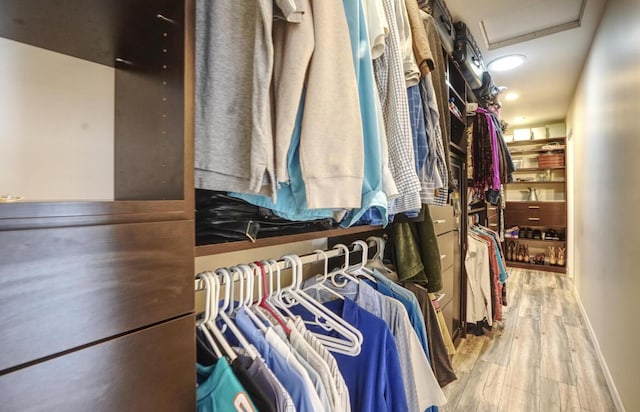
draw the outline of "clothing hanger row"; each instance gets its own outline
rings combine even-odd
[[[375,253],[373,258],[368,260],[381,260],[384,251],[385,243],[385,239],[381,237],[372,236],[363,241],[355,241],[351,249],[344,245],[336,245],[333,249],[327,250],[321,255],[318,250],[306,255],[299,256],[303,266],[317,262],[321,259],[330,259],[336,257],[345,255],[346,251],[353,252],[357,250],[363,250],[358,242],[360,242],[367,245],[368,249],[366,253],[362,252],[364,257],[370,249],[375,248]],[[271,262],[264,266],[267,273],[270,270],[275,272],[287,269],[287,262],[283,259],[276,260],[271,259],[263,262]],[[205,286],[200,278],[196,277],[195,284],[195,291],[201,291],[205,289]]]
[[[217,357],[225,356],[231,361],[237,356],[224,337],[226,330],[235,337],[248,356],[255,359],[259,355],[256,349],[247,341],[233,321],[236,311],[242,309],[262,332],[266,332],[268,327],[279,324],[287,335],[291,333],[290,329],[296,316],[288,309],[294,305],[300,305],[313,315],[313,320],[308,320],[304,323],[316,325],[332,333],[329,335],[317,332],[316,336],[328,350],[352,356],[359,354],[363,339],[362,334],[353,326],[334,313],[302,289],[304,263],[318,262],[321,257],[325,263],[320,285],[340,299],[344,299],[340,294],[321,284],[329,278],[335,287],[341,287],[347,282],[359,282],[358,276],[366,277],[375,282],[375,278],[364,265],[368,262],[369,244],[360,240],[352,244],[352,250],[342,243],[327,251],[317,250],[311,254],[300,257],[296,255],[285,255],[278,261],[272,259],[199,273],[196,277],[196,290],[205,290],[205,312],[202,320],[198,321],[197,326],[202,332]],[[345,259],[339,269],[329,273],[329,258],[341,256]],[[291,284],[283,286],[281,280],[282,269],[292,269]],[[350,265],[349,254],[359,249],[362,253],[360,262],[355,265]],[[378,249],[384,246],[384,239],[370,238]]]

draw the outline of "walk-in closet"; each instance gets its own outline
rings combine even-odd
[[[612,411],[638,410],[633,302],[640,284],[636,275],[639,226],[633,209],[637,196],[638,121],[633,112],[640,89],[640,7],[635,0],[497,1],[471,3],[460,0],[268,0],[0,0],[0,411],[299,411],[303,412]]]

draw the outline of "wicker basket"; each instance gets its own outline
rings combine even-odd
[[[542,154],[537,156],[538,164],[538,168],[546,168],[563,167],[565,164],[565,154]]]

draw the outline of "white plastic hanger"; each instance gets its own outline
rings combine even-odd
[[[347,270],[349,267],[349,256],[350,250],[346,245],[342,244],[338,244],[333,247],[333,249],[340,249],[344,254],[344,263],[342,267],[334,271],[329,274],[329,278],[334,286],[338,287],[342,287],[346,286],[347,282],[346,280],[339,284],[336,277],[341,276],[348,280],[359,283],[358,279],[347,272]]]
[[[205,309],[204,316],[202,320],[198,322],[196,326],[202,331],[204,336],[214,353],[218,358],[222,358],[223,355],[216,342],[207,329],[205,325],[211,318],[211,297],[212,293],[211,288],[211,283],[208,279],[204,279],[204,275],[198,273],[197,279],[201,279],[205,285]]]
[[[222,350],[229,359],[231,361],[235,360],[237,356],[224,337],[222,332],[215,323],[218,313],[218,302],[220,289],[219,287],[219,283],[212,280],[214,277],[211,272],[204,272],[198,275],[202,279],[203,279],[208,288],[210,288],[212,292],[209,300],[210,316],[204,324],[211,333],[222,349]]]
[[[372,236],[367,238],[367,242],[373,241],[376,246],[376,253],[372,259],[367,262],[367,266],[374,268],[387,273],[391,273],[394,272],[384,265],[383,260],[384,253],[385,247],[385,239],[381,237],[377,236]],[[377,276],[375,272],[373,272],[373,276]]]
[[[368,247],[367,243],[361,240],[355,240],[352,244],[361,248],[362,252],[362,258],[360,263],[352,268],[348,269],[349,272],[363,277],[372,281],[377,282],[376,278],[373,276],[373,272],[364,266],[368,260]]]
[[[307,286],[302,290],[306,292],[310,290],[321,290],[330,292],[331,294],[340,299],[344,300],[344,296],[340,295],[339,293],[327,286],[325,282],[328,280],[329,273],[328,272],[328,257],[326,253],[322,250],[313,250],[317,255],[317,261],[322,255],[324,262],[324,270],[322,274],[317,275],[316,282]],[[297,286],[300,288],[300,285]]]
[[[218,315],[227,326],[235,337],[237,338],[240,344],[246,351],[248,356],[252,359],[256,359],[259,355],[257,351],[246,339],[242,333],[224,311],[219,311]],[[220,278],[223,278],[227,283],[232,283],[233,281],[228,271],[224,269],[219,269],[215,272],[217,276],[214,276],[208,272],[212,278],[212,280],[220,285]]]
[[[302,263],[299,257],[295,255],[287,255],[282,257],[285,261],[285,265],[292,268],[292,274],[293,278],[292,285],[282,290],[282,293],[287,295],[294,303],[298,303],[313,315],[315,319],[312,321],[305,321],[305,323],[319,326],[326,330],[333,330],[342,336],[342,338],[313,333],[323,344],[328,349],[334,352],[352,356],[357,356],[360,352],[363,339],[362,334],[352,325],[351,325],[300,289],[299,288],[302,278]]]
[[[274,308],[277,307],[284,311],[288,315],[292,317],[294,316],[284,304],[280,307],[279,293],[280,295],[280,276],[281,274],[279,264],[274,260],[271,259],[267,261],[267,265],[262,264],[265,269],[261,271],[262,276],[266,276],[268,269],[270,281],[269,279],[270,290],[268,295],[261,301],[259,305],[275,318],[287,335],[290,335],[290,330],[282,316],[283,315]],[[276,271],[276,280],[277,290],[273,290],[273,267]]]
[[[245,312],[257,327],[264,333],[267,331],[267,328],[262,320],[257,316],[252,307],[253,302],[251,295],[249,300],[244,302]],[[253,288],[253,271],[251,267],[247,265],[239,265],[238,267],[247,277],[248,275],[247,281],[248,287],[251,291]]]

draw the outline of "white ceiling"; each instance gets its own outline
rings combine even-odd
[[[495,85],[508,87],[505,93],[516,92],[521,96],[516,101],[502,101],[502,118],[512,126],[520,124],[537,124],[557,120],[564,120],[606,0],[487,0],[479,1],[457,0],[445,0],[454,21],[465,21],[481,51],[485,64],[501,56],[509,54],[524,54],[528,60],[520,67],[506,72],[491,72]],[[488,41],[493,45],[489,51]],[[534,32],[538,34],[526,36]]]

